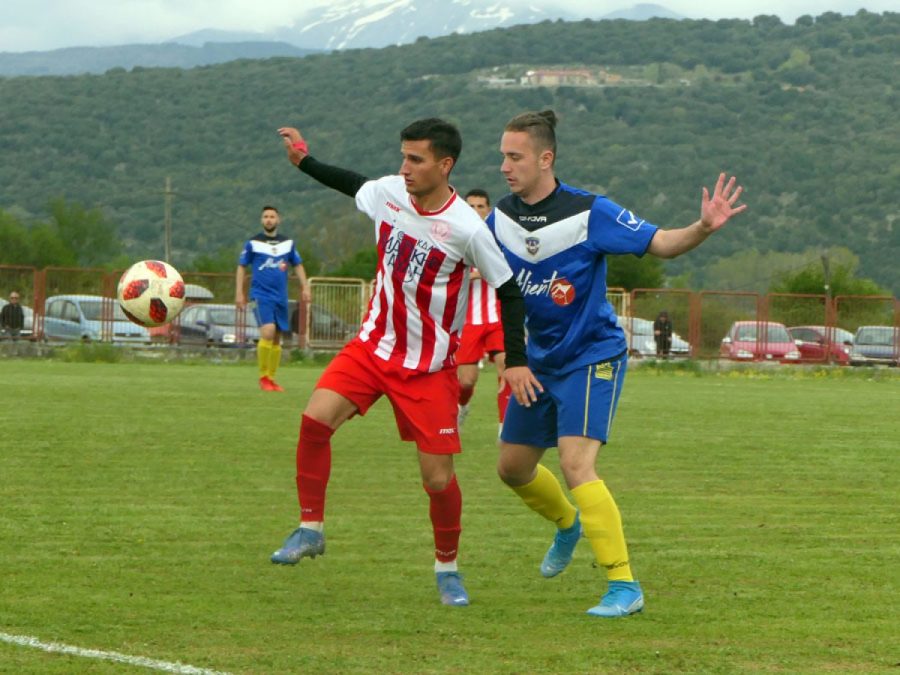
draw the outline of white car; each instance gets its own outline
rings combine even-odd
[[[629,346],[629,355],[637,358],[650,357],[656,357],[656,343],[654,338],[653,321],[635,317],[630,319],[626,317],[618,317],[618,323],[625,331]],[[673,331],[670,349],[670,356],[677,357],[687,357],[690,353],[690,346],[683,338]]]

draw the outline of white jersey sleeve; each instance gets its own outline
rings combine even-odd
[[[497,288],[513,277],[513,273],[488,227],[482,226],[477,229],[469,241],[466,251],[466,263],[477,268],[483,278],[490,286]]]
[[[379,200],[378,196],[381,191],[381,182],[383,179],[370,180],[363,184],[356,194],[355,199],[358,210],[364,213],[371,218],[375,219],[378,207],[383,200]]]

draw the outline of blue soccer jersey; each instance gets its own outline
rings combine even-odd
[[[627,350],[627,345],[623,330],[618,326],[613,308],[606,298],[606,254],[644,254],[658,228],[606,198],[559,183],[552,194],[536,204],[528,205],[515,195],[508,195],[499,201],[487,221],[511,267],[525,299],[529,365],[533,371],[562,373],[610,359]]]
[[[259,301],[273,300],[286,301],[288,293],[288,279],[291,270],[302,262],[292,239],[277,235],[270,237],[261,232],[246,242],[239,259],[239,265],[250,268],[252,275],[250,298]]]

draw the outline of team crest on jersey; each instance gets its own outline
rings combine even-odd
[[[443,221],[437,220],[432,223],[431,230],[431,236],[436,242],[443,243],[450,237],[450,225]]]
[[[539,238],[535,237],[528,237],[525,239],[526,249],[530,255],[534,256],[538,253],[540,246],[540,242]]]
[[[574,285],[569,282],[564,278],[557,278],[551,285],[549,290],[550,296],[554,303],[561,306],[565,306],[571,304],[575,297],[575,290]]]

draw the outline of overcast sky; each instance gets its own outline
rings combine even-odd
[[[15,52],[53,49],[71,46],[98,46],[159,42],[203,28],[230,30],[261,31],[289,25],[309,8],[327,4],[336,4],[336,0],[0,0],[0,51]],[[690,18],[750,18],[762,14],[776,14],[787,24],[804,14],[817,15],[829,11],[852,13],[863,6],[871,12],[900,11],[900,0],[783,0],[737,0],[713,4],[705,0],[654,0],[658,4]],[[640,0],[531,0],[531,4],[542,6],[558,6],[571,12],[588,16],[596,16],[635,5]]]

